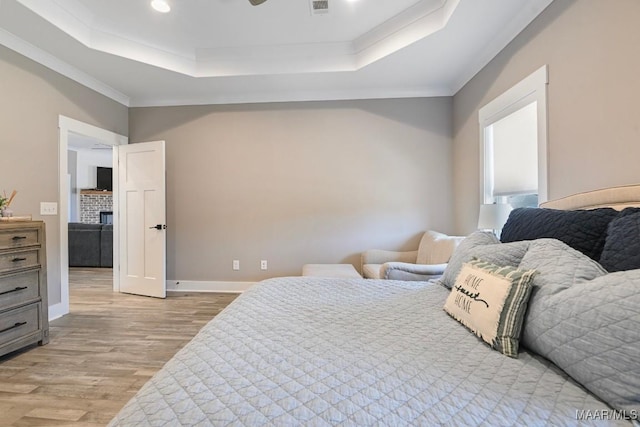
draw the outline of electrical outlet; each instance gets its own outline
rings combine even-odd
[[[238,260],[233,260],[232,265],[233,270],[237,271],[240,270],[240,261]]]
[[[40,205],[40,214],[43,215],[57,215],[58,213],[58,206],[57,202],[41,202]]]
[[[266,270],[268,269],[268,265],[267,260],[261,260],[260,266],[261,268],[261,270]]]

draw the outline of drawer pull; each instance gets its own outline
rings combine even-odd
[[[19,291],[27,289],[27,287],[25,286],[19,286],[21,287],[17,287],[14,289],[6,291],[0,293],[0,296],[3,295],[9,294],[15,292],[19,292]]]
[[[28,258],[21,257],[17,257],[12,259],[12,262],[17,262],[26,261],[27,259]]]
[[[23,322],[18,322],[14,324],[14,325],[1,330],[0,329],[0,333],[3,333],[19,327],[27,324],[27,322],[25,321]]]
[[[26,239],[28,237],[26,236],[15,236],[11,239],[15,241]]]

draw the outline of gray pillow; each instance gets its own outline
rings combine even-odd
[[[516,242],[504,244],[500,243],[493,233],[477,231],[473,233],[463,240],[453,252],[443,276],[440,280],[441,284],[450,289],[452,288],[459,273],[464,263],[471,261],[474,257],[496,265],[518,267],[531,242],[527,241]]]
[[[608,273],[599,263],[564,243],[558,240],[545,238],[532,241],[528,250],[521,261],[519,267],[525,269],[536,269],[539,273],[532,283],[534,287],[532,297],[553,294],[570,287],[576,283],[587,281]]]
[[[547,317],[546,310],[553,301],[548,298],[578,283],[583,283],[606,274],[605,270],[596,262],[582,253],[555,239],[540,239],[532,242],[528,251],[523,258],[519,266],[522,269],[535,269],[539,272],[532,281],[532,290],[524,323],[521,341],[522,345],[539,354],[546,357],[553,348],[553,344],[540,339],[554,324],[552,319]]]
[[[535,339],[536,348],[545,356],[581,384],[614,408],[624,411],[640,413],[640,270],[632,270],[624,272],[611,273],[586,282],[576,283],[567,289],[546,296],[543,316],[538,316],[532,325],[531,319],[526,319],[525,329],[534,327],[538,329]],[[541,273],[536,278],[545,275]]]

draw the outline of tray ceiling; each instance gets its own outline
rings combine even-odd
[[[329,0],[329,13],[313,14],[308,0],[271,0],[254,7],[246,0],[167,0],[173,9],[166,15],[153,11],[148,0],[0,0],[0,43],[127,105],[164,105],[253,102],[452,95],[549,4],[551,0],[401,0],[388,1],[360,0]]]

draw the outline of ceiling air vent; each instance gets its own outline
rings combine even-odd
[[[328,0],[310,0],[311,7],[311,11],[312,15],[321,14],[327,14],[329,11]]]

